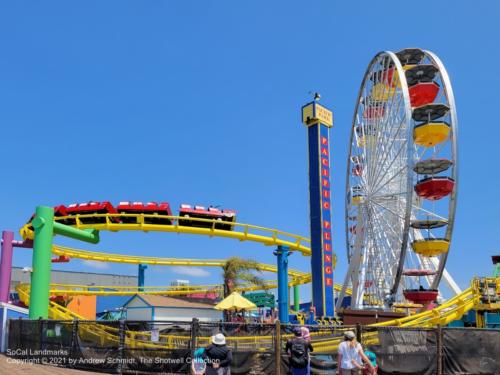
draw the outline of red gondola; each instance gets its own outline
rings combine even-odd
[[[124,202],[120,202],[117,208],[117,212],[124,214],[138,214],[155,215],[172,216],[171,208],[167,202],[155,203],[157,202],[149,202],[145,204],[141,202],[130,202],[126,201]],[[173,220],[169,218],[144,216],[144,224],[150,224],[171,225],[173,224]],[[138,219],[137,217],[119,216],[122,223],[137,223]]]
[[[417,304],[421,304],[425,305],[432,302],[436,300],[439,294],[438,290],[412,289],[403,290],[403,294],[406,299],[412,302]]]
[[[384,116],[385,112],[385,106],[382,104],[371,104],[366,107],[366,108],[363,113],[363,117],[369,119],[378,119]]]
[[[435,82],[421,82],[409,87],[410,101],[412,107],[419,107],[428,104],[432,103],[435,99],[439,91],[439,85]]]
[[[361,176],[362,174],[363,169],[361,165],[360,164],[356,164],[352,169],[352,173],[356,176]]]
[[[419,181],[415,186],[415,190],[418,196],[430,200],[437,200],[441,199],[450,194],[453,190],[455,182],[452,178],[448,177],[430,177]]]
[[[428,269],[407,269],[403,271],[403,275],[408,276],[428,276],[435,275],[436,273],[436,271]]]

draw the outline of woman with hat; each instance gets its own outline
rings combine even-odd
[[[227,347],[226,342],[226,338],[221,332],[211,337],[212,344],[207,347],[204,352],[203,357],[206,363],[206,375],[230,375],[230,367],[232,360],[232,354],[231,350]]]
[[[361,344],[356,341],[356,335],[351,331],[346,331],[344,334],[344,341],[339,345],[338,352],[338,368],[337,373],[341,375],[361,375],[365,367],[363,367],[363,360],[367,366],[372,373],[374,369],[370,361],[364,353]]]

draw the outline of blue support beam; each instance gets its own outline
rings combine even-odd
[[[277,250],[273,254],[277,256],[278,282],[278,303],[279,319],[282,324],[289,324],[289,300],[288,277],[288,257],[291,253],[289,247],[283,246],[278,246]]]
[[[139,291],[143,291],[144,290],[145,276],[145,270],[148,268],[147,265],[143,264],[139,264],[138,267],[138,283]]]

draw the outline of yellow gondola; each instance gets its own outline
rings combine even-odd
[[[352,197],[351,202],[354,205],[359,205],[363,200],[363,196],[361,195],[356,195]]]
[[[391,86],[399,88],[401,87],[400,79],[398,74],[394,74],[392,78],[392,84]],[[416,66],[415,64],[408,64],[402,66],[404,71],[410,70]],[[393,71],[397,72],[396,69]]]
[[[372,87],[370,95],[371,99],[378,102],[382,101],[386,101],[393,96],[395,92],[395,88],[388,85],[384,83],[377,83]]]
[[[412,242],[412,247],[415,253],[421,255],[430,257],[433,256],[437,256],[448,252],[449,248],[449,241],[445,239],[425,239],[423,240],[417,240]]]
[[[415,126],[413,131],[413,135],[414,141],[417,145],[427,147],[432,147],[447,140],[450,134],[450,125],[445,122],[430,122]]]
[[[357,140],[357,146],[360,147],[364,148],[365,147],[372,147],[375,145],[376,141],[376,136],[370,135],[366,135],[362,136],[359,136]]]

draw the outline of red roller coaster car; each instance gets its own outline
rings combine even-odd
[[[92,201],[87,203],[72,204],[67,207],[67,212],[69,216],[76,215],[106,214],[116,214],[118,213],[116,209],[109,201],[97,202]],[[80,221],[84,224],[106,223],[106,217],[88,217],[86,218],[80,218]],[[117,222],[119,221],[117,217],[112,217],[109,219],[113,222]]]
[[[52,264],[53,263],[66,263],[70,261],[70,257],[69,256],[61,255],[59,256],[51,259]]]
[[[63,205],[59,205],[54,207],[54,216],[55,218],[68,216],[67,207]],[[56,220],[60,223],[68,225],[74,225],[76,220],[69,218],[61,220]],[[33,214],[27,223],[31,223],[35,216],[35,214]]]
[[[208,228],[212,228],[213,225],[215,229],[226,230],[232,230],[234,227],[230,224],[236,222],[236,211],[230,210],[223,210],[210,206],[207,209],[203,206],[196,206],[192,207],[191,205],[181,204],[179,211],[179,225],[186,226]],[[196,218],[216,220],[216,223],[211,222],[197,221],[190,220],[190,218]]]
[[[120,202],[117,208],[118,212],[123,214],[139,214],[172,216],[171,208],[167,202],[155,203],[157,202],[149,202],[145,204],[141,202],[127,202]],[[172,225],[173,223],[172,219],[168,218],[146,216],[144,219],[144,224],[151,224]],[[119,216],[122,223],[137,223],[138,217]]]

